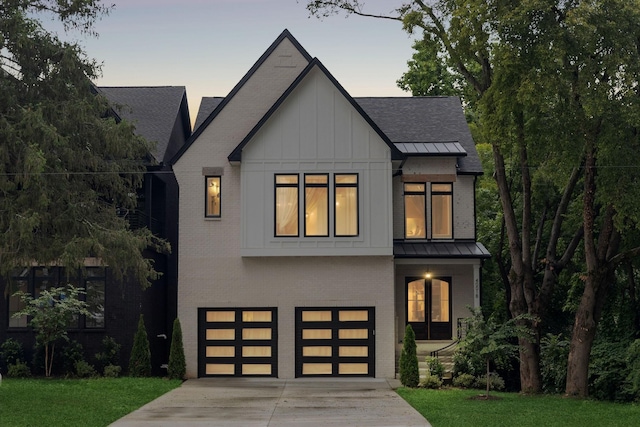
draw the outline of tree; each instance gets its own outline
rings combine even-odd
[[[150,144],[134,134],[134,125],[120,120],[111,110],[106,99],[98,94],[90,81],[99,75],[100,69],[96,62],[88,58],[78,45],[60,40],[56,34],[45,29],[40,21],[54,16],[68,31],[75,30],[91,34],[93,22],[110,11],[97,0],[22,0],[0,2],[0,159],[0,191],[3,201],[0,213],[0,273],[6,276],[15,268],[35,263],[42,265],[56,264],[71,268],[81,267],[87,257],[95,257],[110,267],[117,280],[129,275],[145,287],[157,276],[151,261],[142,256],[143,249],[168,250],[168,243],[155,239],[148,229],[132,230],[119,212],[136,206],[136,190],[143,182],[145,167],[149,162]]]
[[[183,379],[186,372],[186,364],[184,350],[181,327],[179,319],[176,318],[173,325],[172,338],[170,349],[168,367],[168,376],[172,379]]]
[[[489,399],[490,387],[490,370],[492,363],[498,366],[505,366],[510,359],[518,354],[518,345],[511,342],[512,338],[519,338],[530,341],[533,337],[531,329],[523,325],[520,318],[512,318],[505,322],[499,322],[494,317],[484,318],[480,308],[470,309],[473,315],[466,319],[467,331],[465,336],[460,343],[460,349],[467,354],[481,359],[486,369],[486,398]],[[527,314],[520,317],[528,317]]]
[[[87,309],[87,302],[79,300],[78,296],[85,293],[82,289],[69,285],[65,287],[59,287],[41,290],[39,296],[35,298],[28,294],[21,292],[16,293],[21,299],[25,305],[24,309],[14,314],[14,317],[30,316],[29,325],[35,330],[37,343],[43,346],[45,351],[45,376],[50,377],[52,371],[56,342],[60,340],[68,340],[67,329],[75,315],[91,315]]]
[[[355,0],[310,1],[307,6],[312,14],[324,16],[341,11],[357,15],[399,20],[407,31],[422,30],[439,42],[448,61],[475,92],[484,139],[492,144],[496,180],[501,203],[506,237],[505,262],[501,267],[512,318],[527,313],[539,320],[532,324],[537,338],[529,342],[521,341],[520,364],[521,387],[525,391],[540,392],[539,337],[558,278],[571,262],[580,242],[584,242],[584,281],[583,300],[576,310],[567,381],[567,394],[583,396],[587,395],[588,360],[601,306],[606,296],[609,283],[621,261],[637,255],[638,249],[630,238],[622,247],[621,232],[637,228],[637,198],[624,193],[635,190],[638,168],[631,165],[630,150],[637,150],[638,130],[638,68],[640,52],[637,22],[640,14],[639,1],[625,2],[619,0],[562,2],[550,0],[511,3],[486,0],[406,1],[391,15],[364,13],[363,1]]]
[[[146,377],[151,375],[151,358],[148,338],[142,314],[141,314],[139,319],[137,331],[134,336],[134,340],[131,352],[129,364],[129,374],[134,377]]]
[[[417,346],[415,340],[415,334],[410,324],[406,326],[404,339],[399,362],[400,376],[400,382],[407,387],[416,387],[419,382],[419,367],[417,355]]]

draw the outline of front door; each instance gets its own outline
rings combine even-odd
[[[415,333],[417,340],[446,340],[451,339],[451,332],[452,328],[451,319],[451,299],[450,301],[451,288],[450,281],[439,279],[430,279],[408,278],[406,284],[407,318],[407,323],[411,325]]]

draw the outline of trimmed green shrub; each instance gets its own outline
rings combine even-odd
[[[495,390],[499,391],[504,390],[505,386],[504,380],[501,376],[494,372],[489,373],[489,384],[490,390]],[[474,384],[473,382],[473,387],[479,389],[486,389],[487,385],[487,378],[486,374],[475,377]]]
[[[465,388],[471,388],[473,387],[476,380],[476,377],[470,374],[467,373],[463,373],[453,378],[452,383],[454,387]]]
[[[441,380],[443,378],[445,370],[443,365],[438,358],[434,357],[427,356],[425,360],[429,371],[430,375],[434,376]]]
[[[181,327],[179,319],[177,317],[174,321],[173,327],[168,366],[168,376],[172,379],[183,379],[186,372],[186,364],[183,344]]]
[[[116,378],[120,375],[121,371],[121,367],[117,365],[108,365],[104,367],[104,372],[103,370],[104,377],[111,378]]]
[[[410,324],[406,326],[404,340],[399,363],[400,377],[400,381],[404,386],[413,388],[418,386],[419,382],[419,368],[417,356],[417,348],[415,340],[415,334]]]
[[[96,377],[97,373],[94,367],[90,364],[84,360],[80,360],[75,363],[75,371],[76,375],[80,378],[89,378]]]
[[[137,330],[134,336],[134,340],[129,363],[129,375],[136,377],[146,377],[151,375],[151,358],[148,337],[144,323],[143,316],[141,313],[139,320]]]
[[[9,365],[15,364],[19,361],[24,359],[24,353],[22,344],[16,340],[12,338],[7,338],[0,346],[0,368],[4,373]]]
[[[438,389],[442,386],[443,382],[442,381],[438,376],[431,374],[427,374],[424,379],[420,380],[419,387],[423,388],[432,389]]]
[[[112,365],[119,365],[119,360],[121,345],[116,342],[115,339],[109,336],[105,336],[102,341],[102,351],[95,354],[95,358],[97,363],[96,367],[99,371],[103,371],[107,366]]]
[[[8,365],[8,369],[7,376],[14,378],[27,378],[31,376],[31,371],[27,363],[17,359],[16,363]]]

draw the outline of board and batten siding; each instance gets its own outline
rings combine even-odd
[[[392,254],[392,176],[391,151],[387,145],[323,72],[316,68],[312,70],[247,144],[243,149],[241,165],[241,231],[241,256],[311,256],[362,255],[375,256]],[[303,223],[304,219],[304,173],[329,173],[330,237],[304,237]],[[358,173],[359,219],[359,235],[354,237],[333,237],[333,186],[335,173]],[[300,237],[274,237],[274,174],[295,173],[300,175],[299,206]]]

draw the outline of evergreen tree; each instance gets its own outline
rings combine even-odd
[[[404,338],[403,345],[399,362],[400,376],[400,380],[403,385],[407,387],[416,387],[419,382],[419,368],[417,354],[417,346],[415,340],[415,334],[411,325],[407,325]]]
[[[172,379],[183,379],[186,372],[186,366],[180,321],[177,317],[174,321],[173,327],[168,366],[168,376]]]
[[[135,377],[146,377],[151,375],[151,358],[148,338],[142,314],[141,313],[139,320],[137,330],[134,337],[134,341],[129,362],[129,375]]]

